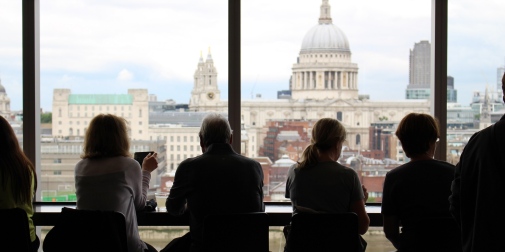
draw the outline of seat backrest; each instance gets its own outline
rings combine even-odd
[[[48,232],[43,243],[43,251],[48,252],[71,251],[102,251],[127,252],[127,242],[125,218],[122,213],[115,211],[81,210],[63,207],[58,223]]]
[[[426,216],[419,219],[415,224],[415,228],[411,228],[409,233],[402,233],[400,240],[401,249],[407,251],[433,251],[456,252],[461,252],[462,250],[460,227],[452,216]]]
[[[333,214],[319,213],[303,213],[295,214],[291,220],[291,228],[288,235],[286,243],[286,251],[292,252],[305,251],[332,251],[355,252],[359,251],[360,237],[358,231],[358,219],[355,213],[350,212],[348,213]]]
[[[0,245],[1,250],[5,249],[5,251],[30,251],[30,245],[31,241],[27,214],[23,209],[19,208],[13,208],[9,209],[0,209]]]
[[[263,212],[255,212],[253,213],[219,214],[208,215],[204,220],[203,235],[205,251],[236,252],[236,251],[249,252],[269,252],[269,230],[268,215]]]

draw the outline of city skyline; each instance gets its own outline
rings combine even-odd
[[[69,88],[78,93],[126,93],[128,88],[146,88],[160,100],[173,99],[180,103],[188,103],[200,52],[205,59],[210,48],[218,74],[218,83],[223,99],[227,99],[227,1],[204,1],[197,3],[166,3],[162,1],[133,1],[78,1],[71,5],[62,1],[41,2],[41,106],[44,111],[51,111],[51,93],[54,88]],[[415,43],[425,39],[431,42],[431,3],[427,1],[398,1],[351,3],[343,1],[330,0],[333,21],[348,37],[352,54],[352,61],[359,65],[359,94],[369,94],[372,100],[403,100],[408,81],[408,53]],[[320,1],[293,1],[287,2],[243,1],[242,6],[242,99],[250,99],[258,93],[265,99],[275,99],[277,91],[288,89],[292,65],[296,62],[303,37],[317,23]],[[505,8],[505,3],[490,2],[485,6],[486,12],[476,11],[484,5],[467,1],[449,2],[449,36],[448,75],[453,76],[460,104],[469,105],[473,91],[483,91],[487,86],[494,87],[497,68],[502,66],[505,47],[499,43],[503,40],[495,28],[501,17],[499,10]],[[21,3],[0,0],[0,33],[5,34],[0,41],[0,77],[10,99],[12,110],[21,110]]]

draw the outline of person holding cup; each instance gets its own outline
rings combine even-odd
[[[127,244],[129,252],[158,252],[155,248],[141,240],[139,235],[136,212],[145,208],[151,174],[158,166],[156,152],[147,154],[141,164],[132,158],[129,151],[130,143],[126,121],[122,118],[111,114],[100,114],[92,119],[85,135],[82,158],[75,166],[75,183],[77,202],[76,209],[118,211],[125,215],[127,231]]]

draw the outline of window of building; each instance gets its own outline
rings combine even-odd
[[[342,121],[342,112],[340,111],[338,111],[336,117],[336,118],[338,121]]]

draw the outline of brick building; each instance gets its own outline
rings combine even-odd
[[[280,159],[286,154],[291,160],[298,160],[304,149],[310,144],[310,131],[315,121],[309,120],[274,120],[272,121],[268,121],[266,126],[267,130],[267,136],[264,138],[263,145],[260,149],[259,155],[268,157],[272,160]]]

